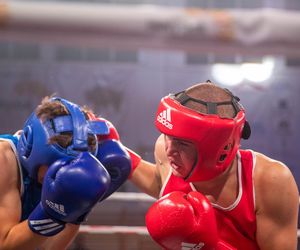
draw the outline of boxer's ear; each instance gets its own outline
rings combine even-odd
[[[241,138],[242,137],[244,139],[249,139],[251,134],[251,128],[249,123],[246,119],[243,129]]]

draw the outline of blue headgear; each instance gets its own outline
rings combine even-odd
[[[66,108],[69,112],[69,114],[42,121],[36,116],[35,112],[32,113],[25,123],[24,127],[17,146],[17,149],[20,161],[22,165],[27,171],[30,177],[36,180],[37,178],[38,168],[42,165],[50,165],[57,160],[62,158],[71,160],[77,156],[80,152],[89,151],[88,144],[88,135],[91,134],[95,136],[98,135],[109,135],[109,128],[105,121],[90,121],[86,119],[84,113],[81,111],[79,106],[62,98],[55,97],[49,100],[52,101],[60,101]],[[61,134],[63,132],[70,132],[73,136],[72,144],[66,148],[64,148],[57,144],[50,144],[48,139],[53,136]],[[96,148],[98,148],[98,143],[96,138]],[[97,154],[97,149],[96,152],[90,152],[95,155]]]

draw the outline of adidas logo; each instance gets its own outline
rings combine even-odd
[[[51,219],[41,219],[39,220],[29,220],[30,227],[36,232],[37,232],[43,235],[50,236],[56,234],[56,233],[61,231],[64,227],[64,225],[60,224],[59,224]]]
[[[202,249],[202,248],[205,244],[201,242],[197,244],[182,242],[181,245],[181,250],[198,250]]]
[[[157,121],[159,122],[169,129],[172,129],[173,127],[173,125],[171,123],[171,110],[172,109],[168,108],[167,109],[161,112],[157,117]]]
[[[47,200],[45,201],[48,206],[56,212],[62,215],[66,216],[65,210],[63,205],[52,202],[52,201]]]

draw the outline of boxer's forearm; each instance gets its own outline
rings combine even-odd
[[[62,250],[67,249],[75,238],[79,230],[79,225],[70,224],[68,223],[63,231],[53,237],[47,239],[47,241],[38,249],[45,250],[60,249]]]
[[[0,249],[5,250],[5,249],[9,249],[13,250],[16,249],[29,250],[37,248],[39,245],[45,242],[47,238],[43,236],[34,233],[29,229],[27,221],[24,221],[18,224],[17,224],[11,228],[10,229],[5,235],[6,236],[2,235],[0,242]],[[2,221],[2,222],[4,226],[4,222]]]
[[[130,179],[132,182],[134,184],[142,191],[151,196],[158,199],[160,191],[161,187],[160,183],[161,183],[158,171],[156,165],[146,161],[142,160],[139,164],[138,166],[133,173]]]

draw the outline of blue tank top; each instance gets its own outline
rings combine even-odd
[[[7,134],[3,134],[5,135],[0,135],[0,141],[5,141],[9,142],[16,156],[19,169],[20,169],[21,183],[21,192],[22,212],[21,221],[26,220],[30,214],[37,205],[39,202],[41,198],[41,184],[40,184],[29,177],[27,172],[24,167],[20,165],[17,154],[17,150],[16,149],[18,141],[18,137],[13,135]]]

